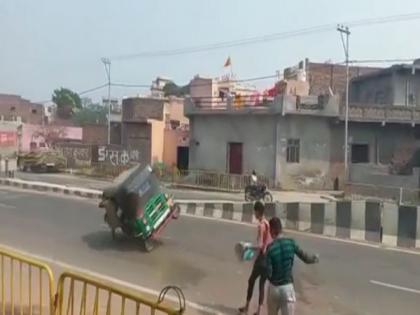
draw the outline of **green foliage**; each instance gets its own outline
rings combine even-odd
[[[166,96],[173,96],[182,97],[190,93],[190,89],[189,85],[183,86],[179,86],[172,82],[168,82],[163,88],[164,94]]]
[[[106,124],[107,122],[107,115],[108,113],[107,108],[98,104],[89,104],[81,109],[74,113],[73,118],[73,122],[78,125],[95,124]]]
[[[57,113],[60,118],[66,119],[71,117],[77,110],[82,108],[82,102],[80,97],[77,93],[72,91],[69,89],[61,87],[60,89],[55,89],[52,95],[52,100],[57,106]]]

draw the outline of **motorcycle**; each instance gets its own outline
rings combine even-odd
[[[261,201],[261,200],[267,203],[271,203],[273,201],[273,197],[272,195],[267,189],[266,185],[262,184],[260,185],[248,185],[245,189],[245,200],[249,202],[256,201]]]
[[[150,166],[143,169],[137,166],[121,176],[120,183],[104,190],[99,207],[105,209],[104,221],[108,224],[111,229],[113,239],[115,239],[116,230],[120,229],[126,235],[132,238],[139,239],[143,245],[144,249],[149,252],[154,248],[154,240],[171,220],[178,218],[180,211],[179,206],[174,203],[173,197],[163,193],[160,189],[160,185]]]

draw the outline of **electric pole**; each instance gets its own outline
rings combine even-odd
[[[350,32],[348,26],[338,25],[337,30],[340,34],[344,50],[345,55],[346,71],[346,79],[345,102],[345,120],[344,143],[344,171],[345,181],[349,180],[348,179],[348,155],[349,151],[348,144],[348,131],[349,109],[349,40]]]
[[[101,58],[101,60],[104,65],[107,77],[108,83],[108,145],[112,144],[111,143],[111,63],[110,59],[106,58]]]

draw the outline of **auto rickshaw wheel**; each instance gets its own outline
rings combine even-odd
[[[145,251],[147,252],[151,252],[154,248],[154,243],[152,239],[147,239],[143,241],[143,246]]]

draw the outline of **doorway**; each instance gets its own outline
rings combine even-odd
[[[185,147],[179,146],[177,148],[177,168],[180,170],[188,170],[189,164],[189,147]]]
[[[228,172],[231,174],[241,174],[243,173],[243,169],[242,165],[243,161],[243,144],[241,143],[229,143],[228,146]]]

